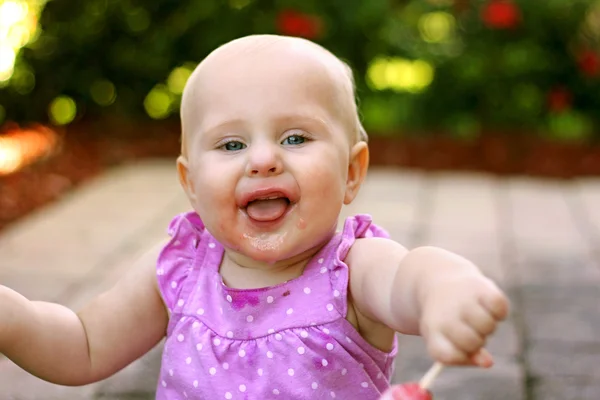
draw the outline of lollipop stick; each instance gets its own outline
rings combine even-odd
[[[425,390],[428,390],[431,385],[436,378],[442,370],[444,365],[439,362],[436,362],[423,377],[420,381],[419,384],[420,387]]]

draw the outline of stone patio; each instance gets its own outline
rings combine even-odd
[[[429,174],[402,170],[373,168],[357,201],[344,210],[344,215],[367,211],[398,240],[409,248],[424,244],[438,245],[463,254],[474,261],[506,290],[512,301],[512,314],[488,343],[497,363],[492,369],[448,368],[440,375],[433,388],[435,399],[488,400],[599,400],[600,393],[600,179],[557,181],[522,178],[498,178],[485,175],[449,173]],[[151,160],[114,169],[0,234],[0,283],[15,289],[32,299],[55,301],[76,308],[114,283],[142,251],[163,237],[169,220],[177,213],[187,209],[187,204],[176,178],[173,161]],[[152,400],[160,356],[160,346],[110,379],[92,385],[75,388],[52,385],[30,376],[5,359],[0,359],[0,400]],[[418,379],[431,365],[420,337],[401,337],[395,383]]]

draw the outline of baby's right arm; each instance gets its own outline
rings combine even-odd
[[[44,380],[63,385],[84,385],[110,376],[147,352],[164,336],[168,321],[168,316],[158,291],[155,275],[155,267],[160,246],[146,253],[131,271],[111,289],[94,299],[78,313],[58,304],[28,300],[14,291],[0,285],[0,351],[22,368]]]

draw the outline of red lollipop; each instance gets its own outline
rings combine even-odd
[[[419,383],[412,382],[393,386],[387,391],[383,395],[379,400],[433,400],[432,396],[428,389],[434,380],[441,371],[443,367],[443,365],[439,363],[435,363],[425,375]]]

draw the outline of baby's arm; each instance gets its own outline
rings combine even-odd
[[[349,252],[346,262],[350,268],[350,287],[353,303],[359,313],[372,321],[379,322],[396,331],[407,334],[422,334],[425,338],[430,354],[439,361],[450,364],[475,364],[483,366],[491,365],[491,358],[482,348],[488,335],[494,331],[498,322],[506,317],[509,304],[503,293],[469,261],[453,253],[434,247],[421,247],[409,252],[395,241],[379,238],[358,239]]]
[[[159,294],[155,278],[155,268],[159,247],[145,254],[130,272],[111,289],[93,300],[78,313],[58,304],[29,300],[7,288],[0,285],[0,351],[22,368],[44,380],[63,385],[82,385],[103,379],[118,371],[149,350],[164,336],[167,324],[167,313]]]

